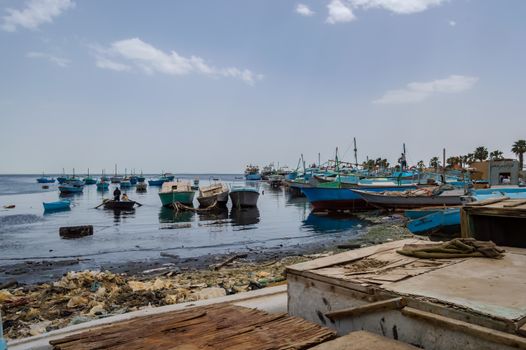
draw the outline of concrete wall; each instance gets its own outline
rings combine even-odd
[[[408,317],[402,314],[400,310],[378,311],[350,318],[344,318],[332,321],[325,317],[325,313],[368,303],[366,294],[349,290],[345,288],[303,277],[289,274],[288,279],[288,313],[336,330],[340,336],[353,331],[364,330],[394,339],[429,350],[492,350],[496,349],[509,350],[516,348],[500,344],[498,344],[464,332]]]
[[[517,160],[500,160],[498,161],[491,161],[475,162],[470,165],[470,167],[477,169],[481,174],[482,179],[488,180],[491,186],[500,185],[502,184],[500,180],[500,175],[504,173],[508,173],[511,175],[510,180],[510,185],[517,185],[519,176],[519,164]]]

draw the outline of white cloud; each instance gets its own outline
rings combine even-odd
[[[35,29],[43,23],[52,23],[54,18],[58,16],[66,10],[75,6],[74,2],[70,0],[31,0],[26,3],[26,7],[20,10],[7,8],[6,11],[8,15],[4,16],[3,19],[2,29],[9,32],[13,32],[17,30],[17,27],[23,27],[29,29]]]
[[[47,53],[37,52],[30,52],[26,54],[26,57],[31,58],[44,59],[57,65],[61,67],[66,67],[72,62],[68,59],[52,55]]]
[[[185,57],[180,55],[174,51],[167,53],[154,47],[138,38],[133,38],[113,42],[109,48],[103,48],[96,46],[91,46],[95,53],[97,67],[105,69],[109,69],[117,71],[123,71],[136,69],[149,74],[159,73],[176,76],[197,73],[214,77],[229,77],[239,79],[251,85],[257,81],[263,79],[263,75],[254,73],[247,69],[240,69],[235,67],[221,68],[217,68],[209,65],[200,57],[195,56]]]
[[[311,16],[315,14],[315,12],[310,9],[307,5],[301,3],[297,5],[295,10],[296,12],[297,13],[303,16]]]
[[[456,22],[452,20],[451,20],[447,23],[452,27],[456,26]]]
[[[349,22],[355,19],[354,15],[351,8],[346,5],[340,0],[331,0],[327,7],[329,11],[329,14],[326,20],[327,23],[334,24],[344,22]]]
[[[414,82],[407,84],[405,88],[387,91],[381,98],[373,101],[373,103],[382,104],[396,104],[417,103],[423,101],[436,94],[445,93],[459,93],[471,89],[476,84],[479,79],[477,77],[473,77],[458,75],[452,75],[444,79],[441,79],[428,82]]]
[[[354,8],[362,8],[367,9],[374,8],[378,8],[390,11],[399,14],[409,14],[421,12],[426,10],[431,7],[439,5],[449,0],[349,0]]]

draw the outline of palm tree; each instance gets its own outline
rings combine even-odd
[[[518,156],[519,160],[519,168],[522,172],[523,169],[524,161],[524,153],[526,153],[526,140],[517,140],[513,145],[511,151]]]
[[[488,152],[487,148],[483,146],[480,146],[476,148],[474,152],[474,159],[477,160],[481,161],[481,162],[487,159],[488,157]]]
[[[490,152],[490,159],[493,160],[500,160],[504,159],[503,154],[503,152],[499,150],[495,150],[495,151]]]
[[[448,165],[452,168],[459,164],[461,164],[462,161],[460,157],[454,156],[453,157],[449,157],[446,161]]]
[[[418,169],[421,171],[424,169],[425,165],[424,161],[422,160],[420,160],[417,164]]]
[[[436,172],[438,172],[438,168],[440,164],[439,158],[437,157],[433,157],[432,159],[431,157],[430,164],[429,162],[430,167],[435,168]]]

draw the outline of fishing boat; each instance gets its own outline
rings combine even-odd
[[[137,176],[137,182],[139,183],[143,183],[145,182],[145,178],[142,174],[139,176]]]
[[[159,193],[159,196],[163,206],[169,207],[175,205],[175,203],[180,203],[186,205],[193,205],[193,201],[195,194],[191,187],[190,183],[185,181],[180,181],[176,182],[164,182]]]
[[[83,182],[79,180],[68,180],[68,181],[58,186],[60,193],[65,194],[82,193],[83,191],[84,186],[84,182]]]
[[[325,187],[302,187],[301,190],[305,195],[315,211],[319,211],[323,210],[334,211],[342,210],[359,211],[373,209],[359,194],[354,192],[351,188]],[[393,191],[404,191],[408,189],[415,189],[417,185],[402,185],[398,186],[390,183],[381,183],[383,184],[361,185],[355,185],[354,188],[372,192]]]
[[[109,188],[109,182],[105,181],[101,178],[99,182],[97,182],[96,187],[97,185],[97,190],[102,190],[100,191],[108,190]]]
[[[95,184],[97,183],[97,179],[90,176],[89,169],[88,167],[87,174],[87,175],[83,180],[86,185],[90,185]]]
[[[36,179],[37,183],[54,183],[55,181],[55,179],[53,178],[45,177],[43,172],[42,177]]]
[[[151,186],[162,186],[168,180],[160,178],[158,179],[152,179],[148,180],[148,185]]]
[[[110,182],[116,184],[121,182],[123,178],[122,176],[118,175],[117,170],[117,164],[115,164],[115,168],[114,177],[113,175],[110,179]]]
[[[133,175],[129,177],[130,184],[132,185],[136,185],[138,182],[138,177],[134,175]]]
[[[226,206],[228,201],[229,189],[225,184],[221,183],[217,183],[207,186],[201,187],[199,191],[199,195],[197,199],[201,207],[207,207],[211,206],[215,203],[222,206]]]
[[[269,183],[272,188],[279,188],[283,183],[284,177],[283,175],[275,174],[271,174],[273,175],[269,175],[268,178]]]
[[[436,195],[432,190],[425,188],[421,188],[416,190],[400,192],[386,191],[379,193],[365,190],[353,189],[351,190],[365,200],[370,205],[377,208],[392,209],[408,209],[432,206],[457,206],[462,204],[461,198],[464,194],[462,190],[446,191]]]
[[[199,190],[199,182],[200,182],[199,178],[195,178],[193,181],[193,185],[191,186],[193,190]]]
[[[175,179],[175,175],[174,175],[171,173],[163,173],[160,177],[166,181],[173,181]]]
[[[426,210],[429,214],[416,218],[415,218],[407,223],[407,229],[414,234],[425,234],[441,232],[442,233],[460,233],[460,207],[455,208],[443,208],[434,210]]]
[[[133,210],[135,205],[139,203],[136,202],[131,200],[118,201],[114,200],[105,200],[103,203],[104,209],[121,210],[125,211],[128,210]]]
[[[50,211],[55,211],[66,210],[70,209],[70,204],[72,203],[68,200],[60,200],[62,201],[48,202],[43,202],[43,206],[45,211],[49,212]]]
[[[238,185],[240,186],[232,186],[229,195],[232,202],[232,206],[237,208],[242,207],[252,207],[257,206],[257,201],[259,197],[259,192],[256,188],[248,186],[244,186]]]
[[[147,191],[147,187],[146,183],[142,182],[139,182],[136,186],[136,192],[145,192]]]
[[[259,172],[259,166],[249,165],[246,167],[245,174],[244,173],[246,181],[247,180],[254,181],[258,181],[262,178],[260,173]]]
[[[126,177],[122,179],[120,183],[120,187],[123,188],[128,188],[132,186],[131,182],[129,178]]]
[[[56,181],[60,184],[64,183],[67,179],[68,178],[65,173],[65,169],[63,167],[63,171],[61,176],[57,177]]]

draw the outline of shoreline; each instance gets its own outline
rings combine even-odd
[[[402,221],[396,214],[374,220],[363,235],[352,239],[348,237],[323,243],[303,244],[297,247],[272,250],[232,252],[228,254],[207,255],[203,257],[182,259],[169,257],[147,262],[119,264],[103,267],[98,271],[91,270],[76,272],[71,271],[71,264],[63,267],[70,272],[42,283],[20,285],[14,284],[8,288],[0,290],[0,301],[2,305],[4,329],[6,336],[10,339],[16,339],[44,333],[70,325],[147,308],[225,296],[287,283],[283,272],[286,266],[360,247],[409,237]]]

